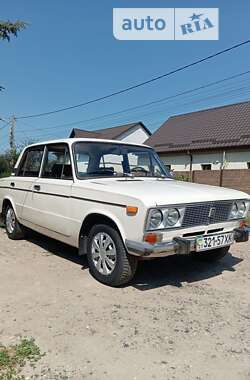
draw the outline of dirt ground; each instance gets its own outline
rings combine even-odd
[[[4,231],[0,228],[0,342],[6,344],[15,343],[19,336],[34,337],[37,343],[46,354],[33,370],[25,369],[24,374],[33,378],[54,380],[55,379],[141,380],[154,379],[250,379],[250,243],[234,245],[230,254],[219,263],[215,264],[196,263],[189,257],[171,257],[140,264],[138,273],[131,285],[117,289],[111,288],[100,284],[90,276],[85,260],[79,259],[75,249],[36,234],[27,241],[9,241]]]

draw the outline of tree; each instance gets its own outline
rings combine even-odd
[[[7,21],[0,21],[0,39],[10,41],[10,38],[13,34],[16,38],[18,33],[19,32],[27,27],[27,23],[22,21],[10,22],[9,20]],[[0,85],[0,91],[4,90],[5,89],[4,87]]]
[[[12,22],[8,20],[9,21],[0,21],[0,39],[10,41],[10,37],[13,36],[17,37],[18,32],[26,28],[27,24],[26,22],[20,21]]]
[[[5,155],[0,155],[0,178],[9,176],[11,172],[8,162],[6,159]]]

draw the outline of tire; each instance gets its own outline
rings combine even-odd
[[[5,211],[5,227],[8,237],[13,240],[19,240],[24,238],[25,234],[25,230],[23,226],[19,223],[16,217],[15,212],[12,206],[8,205]]]
[[[92,227],[88,237],[87,256],[90,272],[95,279],[102,283],[115,287],[128,283],[133,278],[136,271],[138,262],[137,258],[128,254],[125,248],[122,240],[117,230],[108,225],[100,224]]]
[[[228,247],[224,247],[217,249],[205,252],[195,252],[192,254],[193,258],[203,262],[214,262],[218,261],[224,257],[225,256],[226,256],[230,248],[230,246],[226,246]]]

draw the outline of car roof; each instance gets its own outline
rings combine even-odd
[[[49,140],[35,143],[27,146],[26,148],[29,147],[44,145],[48,144],[63,143],[67,143],[70,145],[71,145],[76,142],[99,142],[108,143],[119,144],[135,146],[140,146],[142,147],[153,148],[149,146],[148,145],[136,143],[132,143],[124,141],[116,140],[101,139],[89,138],[65,138],[67,139],[63,139]]]

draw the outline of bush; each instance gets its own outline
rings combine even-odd
[[[190,182],[190,178],[189,175],[177,174],[177,173],[175,174],[174,172],[173,177],[174,179],[178,181],[183,181]]]
[[[1,155],[0,158],[0,178],[4,177],[5,175],[6,174],[10,172],[10,167],[8,161],[7,161],[5,156],[3,155]]]

